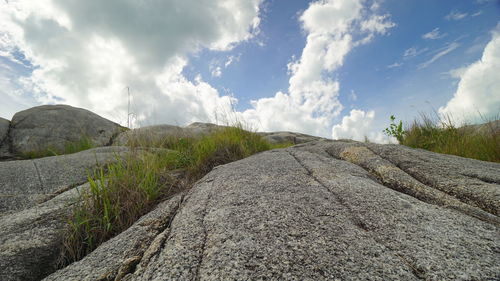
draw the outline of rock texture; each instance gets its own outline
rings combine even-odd
[[[9,157],[10,155],[10,143],[8,137],[9,130],[10,126],[10,121],[3,118],[0,118],[0,159],[2,158]]]
[[[45,105],[32,108],[16,113],[11,121],[11,126],[9,134],[12,146],[13,153],[20,154],[24,154],[35,151],[42,151],[48,149],[53,149],[57,151],[63,151],[65,147],[68,143],[78,143],[82,138],[87,137],[97,146],[102,146],[110,144],[114,136],[118,134],[122,129],[119,125],[101,117],[87,110],[66,105]]]
[[[88,175],[92,168],[99,164],[105,164],[116,160],[118,155],[128,150],[124,147],[102,147],[88,150],[73,154],[49,157],[31,160],[23,160],[0,162],[0,216],[15,211],[31,207],[40,202],[42,202],[72,187],[86,182]]]
[[[39,280],[51,273],[55,271],[56,265],[61,248],[63,231],[66,227],[66,218],[80,191],[84,189],[88,188],[88,183],[65,192],[48,201],[25,210],[12,214],[6,216],[0,217],[0,280]]]
[[[500,165],[406,148],[398,145],[378,145],[344,141],[318,141],[284,149],[266,152],[216,168],[201,180],[186,194],[163,203],[128,230],[104,244],[84,259],[48,276],[46,280],[408,280],[498,280],[500,276],[500,245],[498,212],[500,188]]]

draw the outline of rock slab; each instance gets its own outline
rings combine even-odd
[[[45,280],[95,280],[103,277],[95,273],[110,272],[106,280],[498,280],[500,276],[500,252],[499,225],[497,221],[474,216],[463,210],[445,203],[457,200],[475,210],[496,216],[490,202],[495,203],[500,187],[500,165],[395,146],[374,145],[352,142],[318,141],[285,149],[269,151],[216,168],[197,183],[182,199],[174,214],[170,202],[156,209],[156,220],[171,221],[143,246],[132,256],[124,258],[123,253],[133,251],[134,246],[125,242],[130,239],[130,233],[120,234],[82,260],[50,275]],[[466,189],[480,189],[471,201],[463,196]],[[441,182],[433,180],[446,173],[451,175]],[[409,176],[415,180],[411,185],[404,184]],[[417,161],[421,167],[410,167],[411,161]],[[110,254],[111,248],[117,254]]]
[[[117,157],[127,151],[126,147],[105,147],[95,148],[72,154],[48,157],[31,160],[21,160],[0,162],[0,216],[17,211],[32,207],[37,204],[50,198],[76,185],[86,182],[90,172],[92,172],[92,168],[99,164],[103,165],[117,160]]]

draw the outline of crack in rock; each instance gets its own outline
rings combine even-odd
[[[340,150],[337,156],[330,150],[326,150],[333,157],[338,156],[339,158],[357,165],[374,175],[387,187],[399,192],[409,195],[423,202],[457,211],[480,220],[500,226],[500,218],[481,209],[470,205],[440,190],[434,188],[423,183],[389,161],[377,154],[367,147],[357,145],[355,146],[348,146]]]
[[[320,179],[316,177],[311,169],[293,153],[291,151],[287,151],[306,171],[307,175],[333,195],[336,200],[345,208],[349,211],[348,217],[351,222],[357,227],[366,233],[370,233],[370,229],[366,223],[360,218],[355,215],[352,209],[340,196],[328,188]],[[381,241],[372,235],[369,235],[369,237],[384,249],[388,253],[402,260],[404,264],[408,267],[410,271],[417,279],[421,280],[425,280],[425,271],[421,269],[417,269],[417,267]]]

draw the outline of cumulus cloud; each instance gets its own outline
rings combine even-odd
[[[260,0],[228,0],[224,1],[198,0],[136,1],[58,0],[14,1],[0,4],[0,37],[8,37],[7,43],[0,46],[2,51],[11,53],[15,50],[22,52],[35,67],[30,76],[24,78],[25,90],[38,94],[38,102],[61,102],[88,108],[116,121],[126,119],[126,106],[127,101],[125,87],[129,86],[132,91],[138,116],[144,119],[164,118],[156,121],[185,123],[194,120],[211,121],[213,101],[225,105],[228,97],[218,95],[217,91],[201,80],[188,82],[181,74],[187,63],[185,57],[204,48],[219,51],[229,50],[242,41],[248,40],[258,33]]]
[[[303,30],[307,33],[306,45],[303,50],[300,58],[289,63],[288,68],[290,75],[288,93],[278,92],[274,97],[257,100],[252,102],[253,108],[242,113],[246,119],[257,122],[259,126],[265,130],[295,130],[317,135],[328,136],[334,117],[339,115],[343,107],[338,98],[340,85],[338,81],[331,78],[330,74],[343,65],[345,58],[352,48],[368,42],[377,34],[385,35],[388,29],[396,25],[389,20],[389,15],[376,15],[368,8],[363,6],[364,1],[356,0],[324,0],[311,3],[307,9],[300,16]]]
[[[118,122],[127,120],[127,86],[131,89],[133,111],[139,123],[166,123],[183,125],[193,121],[214,121],[217,112],[230,112],[237,101],[231,94],[222,95],[199,76],[192,80],[186,78],[182,72],[188,65],[187,56],[201,50],[226,51],[245,41],[252,40],[259,32],[261,0],[198,0],[132,1],[110,0],[106,1],[88,0],[13,0],[0,5],[0,38],[7,36],[6,44],[0,45],[0,52],[22,53],[32,65],[31,72],[18,81],[24,91],[34,94],[39,103],[64,103],[87,108]],[[299,58],[291,61],[288,66],[290,76],[288,89],[273,96],[252,101],[250,109],[233,114],[260,130],[291,130],[330,137],[333,120],[339,115],[343,107],[338,98],[340,86],[333,73],[340,68],[351,49],[370,42],[377,35],[387,35],[389,29],[395,26],[388,14],[377,14],[378,4],[367,6],[365,0],[319,0],[312,3],[300,16],[300,24],[306,36],[306,44]],[[228,67],[240,58],[236,55],[210,69],[214,76],[220,76],[224,67]]]
[[[397,143],[394,138],[387,137],[381,132],[374,132],[372,129],[372,124],[374,120],[375,116],[375,111],[370,111],[366,112],[362,110],[351,110],[349,115],[344,117],[343,118],[341,123],[333,126],[332,131],[332,139],[351,139],[361,141],[368,139],[375,142],[382,143]]]
[[[456,122],[460,123],[464,121],[482,121],[477,118],[478,113],[487,117],[492,117],[500,113],[500,79],[498,79],[498,73],[500,73],[500,23],[493,32],[491,40],[484,49],[481,59],[470,65],[465,68],[461,68],[452,73],[460,77],[457,89],[453,97],[449,100],[445,106],[439,108],[439,113],[444,116],[451,115]]]
[[[423,39],[434,40],[442,38],[446,36],[447,35],[446,33],[442,34],[439,29],[440,28],[434,28],[433,30],[429,32],[422,35],[422,37]]]

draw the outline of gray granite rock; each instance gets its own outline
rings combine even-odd
[[[8,139],[8,135],[10,126],[10,121],[3,118],[0,118],[0,159],[2,158],[9,157],[10,155],[10,143]]]
[[[65,147],[68,143],[78,143],[83,138],[87,137],[97,146],[104,146],[110,144],[114,136],[121,132],[121,126],[85,109],[77,108],[66,105],[45,105],[28,109],[17,113],[13,116],[9,135],[11,140],[12,149],[15,154],[25,154],[36,151],[40,151],[51,149],[58,151],[64,151]]]
[[[217,167],[197,183],[183,199],[174,216],[169,201],[156,209],[159,220],[170,221],[154,239],[148,236],[146,245],[126,259],[123,254],[132,248],[126,241],[132,237],[124,232],[81,261],[49,276],[47,280],[94,280],[102,277],[106,280],[417,280],[497,280],[500,276],[500,251],[499,226],[497,222],[472,215],[467,211],[474,210],[494,216],[492,208],[482,208],[481,200],[464,200],[462,196],[438,185],[433,185],[433,179],[448,173],[447,183],[451,186],[460,182],[464,178],[457,176],[468,171],[465,177],[479,181],[488,180],[491,188],[478,187],[483,190],[499,190],[500,164],[484,162],[409,149],[401,146],[367,145],[355,142],[320,141],[295,146],[287,149],[264,152],[242,160]],[[416,157],[423,173],[419,174],[419,168],[410,169],[407,165]],[[462,186],[462,189],[476,189],[479,185]],[[463,210],[461,204],[469,205],[471,209]],[[405,185],[410,176],[413,182]]]
[[[63,232],[66,227],[66,220],[72,205],[81,191],[88,188],[88,183],[65,192],[44,203],[35,206],[16,213],[0,217],[0,280],[4,281],[25,280],[39,280],[55,270],[58,257],[61,249]]]
[[[93,167],[99,164],[109,163],[115,161],[120,154],[129,150],[125,147],[116,147],[106,147],[96,148],[72,154],[49,157],[31,160],[23,160],[0,162],[0,216],[15,211],[31,207],[40,202],[42,202],[70,188],[83,183],[87,181],[87,178]]]
[[[307,143],[308,142],[320,140],[325,138],[312,136],[304,134],[291,132],[259,132],[258,134],[271,143],[274,144],[290,143],[295,144]]]

